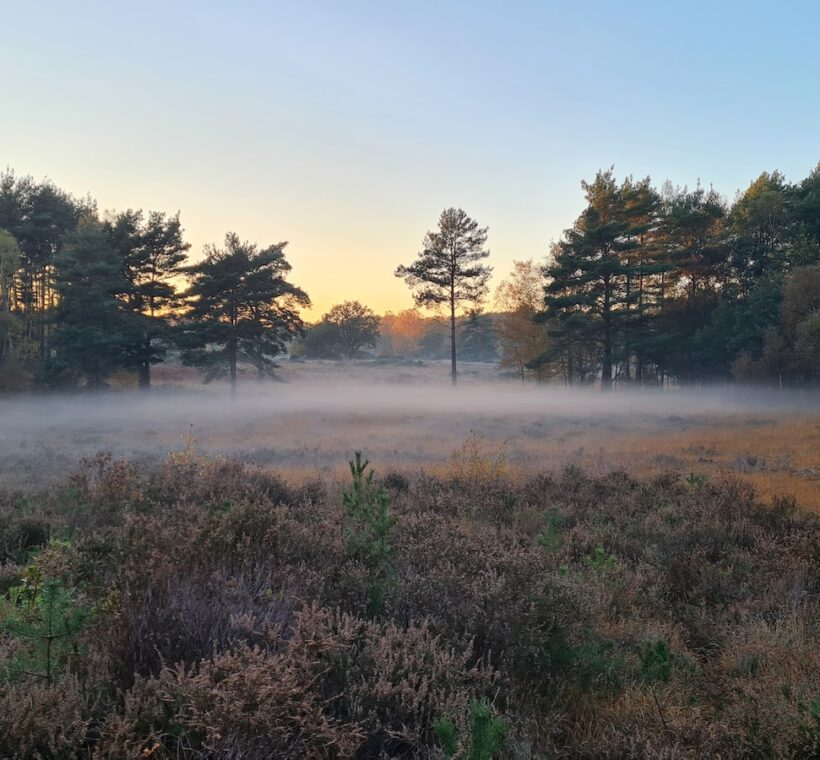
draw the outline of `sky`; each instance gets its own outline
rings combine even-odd
[[[263,246],[287,240],[293,281],[309,292],[315,306],[306,316],[315,320],[333,303],[356,298],[380,312],[411,307],[409,291],[393,270],[412,261],[443,207],[459,206],[488,229],[496,285],[519,259],[541,259],[583,208],[581,180],[613,165],[617,176],[650,176],[658,183],[713,186],[730,200],[764,170],[780,169],[790,181],[802,179],[820,159],[820,2],[805,2],[630,2],[500,2],[332,2],[173,2],[0,1],[0,166],[53,182],[76,195],[92,194],[101,209],[139,208],[180,213],[194,258],[230,231]]]

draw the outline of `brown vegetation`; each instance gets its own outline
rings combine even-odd
[[[639,481],[619,471],[591,478],[572,466],[558,475],[516,475],[503,452],[473,438],[451,457],[442,473],[388,474],[378,480],[390,496],[392,516],[378,608],[372,606],[373,567],[349,546],[339,482],[308,481],[297,488],[267,472],[225,460],[202,460],[189,448],[154,466],[139,466],[102,456],[90,460],[67,482],[47,493],[3,493],[0,502],[0,571],[6,624],[13,613],[35,627],[41,588],[59,587],[66,610],[83,608],[89,617],[52,657],[53,683],[31,674],[43,652],[14,626],[5,624],[0,654],[0,755],[15,757],[444,757],[446,724],[464,757],[479,745],[474,705],[487,704],[504,732],[503,757],[592,757],[811,756],[820,742],[820,563],[820,522],[785,498],[763,505],[747,482],[670,474]]]

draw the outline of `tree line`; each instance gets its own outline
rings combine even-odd
[[[488,230],[458,208],[445,209],[414,260],[395,271],[411,289],[417,309],[380,317],[356,300],[335,305],[313,326],[304,325],[299,310],[311,304],[306,292],[290,282],[285,241],[261,247],[229,232],[222,245],[206,246],[202,260],[191,263],[179,216],[138,210],[101,214],[92,198],[76,198],[50,183],[5,172],[0,175],[0,388],[81,384],[98,389],[116,372],[133,372],[141,388],[151,387],[151,366],[170,358],[202,369],[206,380],[225,376],[234,393],[241,366],[268,378],[290,346],[294,355],[353,359],[368,347],[391,356],[448,357],[453,384],[458,381],[458,358],[498,362],[521,379],[576,384],[664,386],[738,379],[786,385],[814,384],[820,379],[820,164],[804,180],[790,184],[779,172],[763,173],[729,204],[713,189],[654,186],[649,178],[617,180],[611,169],[582,184],[587,202],[578,218],[551,247],[545,264],[518,260],[489,303]],[[442,317],[422,317],[419,308]]]
[[[820,352],[820,292],[816,286],[820,254],[820,166],[801,182],[789,185],[779,172],[761,174],[730,206],[713,190],[652,186],[650,179],[617,183],[612,171],[600,172],[591,183],[584,183],[587,205],[575,223],[553,247],[551,260],[545,268],[545,301],[537,319],[544,324],[552,344],[533,364],[556,362],[570,383],[598,376],[605,390],[615,382],[663,384],[671,378],[680,383],[755,378],[793,383],[817,381]]]
[[[235,394],[239,365],[252,366],[260,378],[270,374],[291,338],[304,330],[298,309],[311,305],[307,294],[288,280],[290,266],[285,255],[285,241],[261,248],[228,232],[222,246],[207,246],[202,261],[189,263],[179,215],[130,210],[101,216],[92,199],[78,199],[52,185],[6,171],[0,178],[0,373],[5,387],[46,386],[80,384],[99,389],[114,372],[134,372],[142,388],[151,387],[151,366],[164,360],[170,349],[176,351],[184,363],[203,368],[206,380],[226,375]]]
[[[558,378],[568,385],[598,383],[603,391],[617,384],[692,384],[740,379],[796,386],[820,381],[820,164],[804,180],[790,185],[779,172],[763,173],[729,205],[714,189],[653,186],[651,179],[617,181],[612,170],[600,171],[591,182],[582,182],[587,206],[551,249],[546,265],[538,267],[531,261],[520,261],[495,295],[500,313],[497,332],[503,363],[540,380]],[[456,382],[456,312],[465,302],[474,309],[485,300],[490,267],[485,265],[487,232],[460,210],[449,209],[441,214],[438,231],[428,234],[416,261],[395,271],[412,288],[417,306],[443,307],[451,323],[451,375]]]

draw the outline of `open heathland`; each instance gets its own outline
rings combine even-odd
[[[812,757],[820,750],[820,519],[785,497],[761,500],[746,481],[676,473],[638,479],[619,471],[591,477],[573,465],[555,473],[525,474],[473,437],[434,471],[373,470],[363,459],[354,460],[346,476],[293,480],[236,460],[200,457],[190,445],[154,463],[133,463],[98,454],[50,488],[6,490],[0,497],[0,582],[3,591],[0,699],[0,755],[14,757],[340,757]]]

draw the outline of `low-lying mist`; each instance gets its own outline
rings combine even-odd
[[[574,462],[588,466],[594,453],[596,467],[625,467],[650,440],[656,466],[677,466],[674,458],[661,443],[690,430],[733,432],[741,453],[780,420],[797,416],[817,422],[820,403],[810,394],[768,392],[735,386],[669,391],[616,391],[605,395],[590,389],[569,390],[555,386],[519,385],[512,381],[471,381],[452,389],[443,378],[434,382],[383,382],[324,379],[262,384],[246,381],[233,402],[224,387],[206,386],[192,390],[159,387],[147,393],[112,391],[94,394],[16,396],[0,400],[0,455],[4,480],[29,484],[65,471],[82,457],[104,450],[125,457],[161,458],[171,451],[193,446],[200,454],[232,456],[261,465],[301,472],[330,471],[343,464],[352,449],[363,449],[380,468],[410,468],[441,464],[471,436],[500,451],[507,461],[525,467],[551,468]],[[689,441],[690,454],[700,445],[708,462],[709,446]]]

